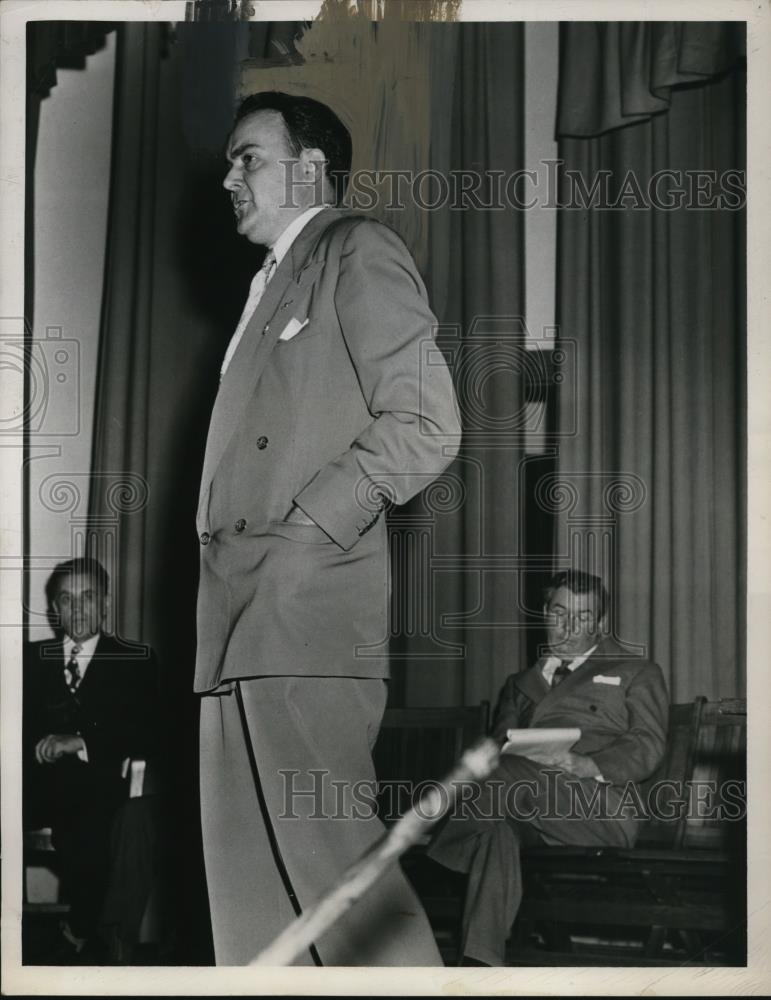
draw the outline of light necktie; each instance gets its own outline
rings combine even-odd
[[[571,672],[567,664],[567,661],[562,661],[559,666],[555,670],[552,679],[552,687],[558,686]]]
[[[262,266],[252,280],[248,297],[237,326],[228,346],[221,366],[220,379],[224,376],[246,328],[264,292],[266,286],[271,277],[276,266],[276,259],[272,250],[267,253]]]
[[[71,653],[66,669],[69,674],[69,678],[68,685],[70,692],[74,694],[78,687],[82,678],[77,658],[78,654],[82,651],[82,647],[76,643],[73,647]]]

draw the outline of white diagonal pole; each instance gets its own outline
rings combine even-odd
[[[249,965],[270,966],[286,966],[291,964],[328,930],[381,876],[398,857],[419,840],[453,806],[459,784],[474,780],[481,781],[489,776],[499,760],[499,747],[492,739],[484,739],[465,752],[455,768],[447,778],[430,789],[394,826],[380,841],[346,871],[337,886],[324,897],[304,912],[252,961]]]

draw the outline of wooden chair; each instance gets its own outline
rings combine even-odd
[[[69,912],[69,903],[59,900],[58,891],[59,873],[58,858],[51,842],[51,828],[41,828],[34,830],[26,830],[23,834],[23,875],[22,898],[24,914],[52,914],[63,915]]]
[[[635,847],[630,849],[545,847],[523,851],[524,898],[509,946],[507,965],[662,965],[725,957],[726,951],[740,958],[744,944],[745,913],[744,824],[689,816],[693,781],[743,782],[746,704],[734,699],[709,704],[699,697],[693,703],[671,706],[667,756],[657,772],[640,787],[643,803],[656,782],[666,779],[671,783],[659,799],[659,815],[648,820]],[[472,708],[388,709],[374,755],[379,782],[405,782],[411,790],[424,781],[439,778],[448,771],[464,749],[487,731],[489,706],[485,703]],[[457,943],[466,878],[444,869],[414,849],[402,861],[424,904],[446,962],[457,959]],[[722,957],[709,944],[723,936]],[[394,797],[388,794],[385,803],[393,818]],[[534,938],[541,937],[546,947],[533,947]],[[398,804],[403,808],[409,803],[403,796]],[[602,940],[612,931],[614,942]],[[619,934],[630,941],[619,944]]]
[[[439,780],[446,776],[465,750],[485,734],[489,726],[489,702],[470,707],[389,709],[385,711],[373,756],[380,789],[379,801],[381,817],[386,824],[392,823],[409,806],[411,797],[420,792],[420,787],[425,783]]]
[[[605,965],[613,954],[620,964],[643,961],[647,964],[663,964],[677,955],[677,962],[710,957],[705,943],[727,935],[734,938],[732,953],[741,953],[745,920],[743,901],[744,873],[741,848],[744,842],[744,824],[711,822],[709,843],[702,832],[701,845],[690,845],[694,783],[701,767],[702,781],[741,780],[746,706],[735,700],[711,704],[699,697],[690,705],[671,705],[668,753],[657,773],[641,786],[643,803],[656,783],[666,778],[675,786],[659,798],[659,816],[647,820],[634,849],[542,847],[523,851],[522,860],[525,894],[509,949],[509,964],[597,964],[600,951]],[[548,949],[531,947],[536,935],[542,938]]]

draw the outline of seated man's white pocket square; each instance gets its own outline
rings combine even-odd
[[[593,682],[596,683],[614,686],[619,686],[621,683],[621,676],[610,676],[598,674],[593,677]]]
[[[309,320],[307,318],[302,321],[293,316],[279,335],[279,340],[284,341],[290,340],[295,336],[308,324]]]

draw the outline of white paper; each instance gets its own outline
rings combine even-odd
[[[533,728],[531,729],[511,729],[507,731],[507,741],[502,748],[501,754],[513,754],[528,757],[535,753],[539,754],[558,755],[570,750],[581,737],[581,730],[577,728]]]

